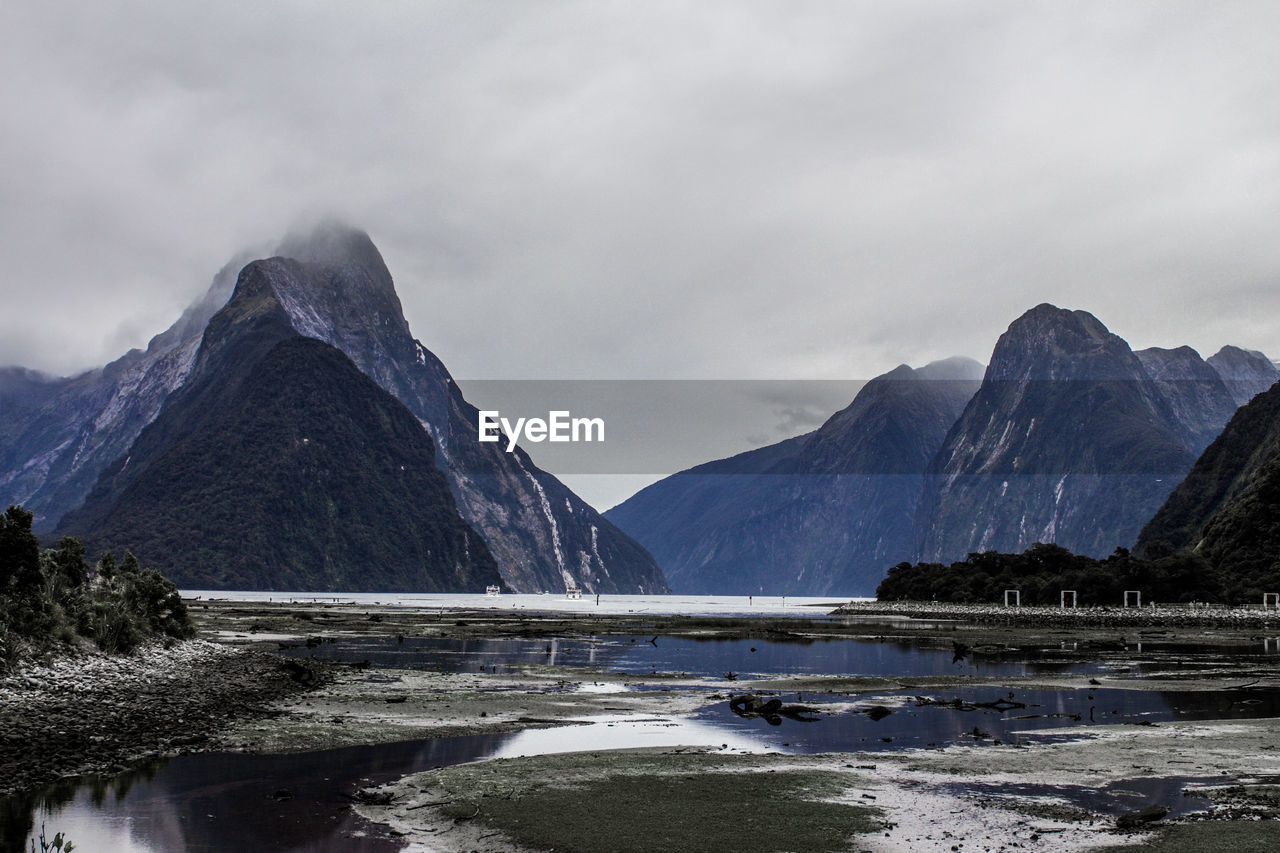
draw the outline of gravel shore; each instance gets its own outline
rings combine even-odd
[[[1256,607],[1229,607],[1205,605],[1159,604],[1140,607],[1078,607],[1031,606],[1019,607],[998,605],[871,601],[847,603],[835,610],[834,615],[850,617],[892,617],[921,620],[954,620],[972,624],[1023,627],[1050,627],[1096,629],[1127,628],[1210,628],[1226,630],[1280,630],[1280,609]]]
[[[277,714],[267,705],[306,689],[279,659],[258,651],[195,640],[164,647],[155,644],[131,656],[81,654],[42,664],[28,664],[0,680],[0,796],[27,790],[66,776],[118,772],[141,760],[193,751],[232,723]]]

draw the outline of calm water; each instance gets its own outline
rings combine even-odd
[[[896,750],[960,743],[991,745],[1052,735],[1061,726],[1280,716],[1280,695],[1250,691],[1163,694],[1109,689],[1046,690],[965,689],[894,691],[855,696],[784,695],[777,698],[831,711],[810,722],[786,717],[739,716],[722,700],[683,720],[630,717],[598,718],[586,725],[499,735],[448,738],[278,756],[223,754],[186,756],[140,768],[112,779],[82,779],[3,804],[4,850],[27,849],[31,830],[63,831],[83,850],[158,853],[181,850],[238,853],[249,850],[380,853],[402,849],[401,843],[353,816],[344,795],[363,785],[380,783],[432,767],[492,757],[639,746],[703,745],[735,752],[803,752]],[[809,642],[715,641],[639,636],[577,639],[432,640],[420,638],[345,638],[340,642],[282,650],[282,654],[451,671],[500,671],[538,663],[586,667],[637,675],[656,672],[718,677],[733,671],[739,690],[749,691],[753,679],[779,674],[828,674],[905,677],[940,675],[1000,676],[1097,672],[1104,664],[1074,660],[1070,649],[1051,649],[1007,659],[978,655],[955,661],[952,652],[900,642],[844,639]],[[1000,700],[1001,709],[975,707]],[[890,713],[864,713],[878,705]]]
[[[954,675],[987,676],[1017,676],[1057,673],[1092,674],[1106,669],[1102,663],[1082,661],[1069,649],[1022,651],[1007,656],[971,654],[957,662],[951,650],[924,647],[908,642],[877,641],[858,638],[821,639],[810,642],[770,642],[761,640],[672,638],[644,636],[595,638],[467,640],[405,637],[402,642],[393,637],[344,638],[309,649],[301,645],[283,650],[284,655],[354,662],[367,660],[376,666],[456,672],[513,671],[530,664],[587,667],[635,675],[669,673],[718,678],[731,671],[740,680],[795,674],[852,675],[907,677]]]

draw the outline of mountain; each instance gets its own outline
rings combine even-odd
[[[285,238],[276,258],[255,262],[287,314],[290,325],[300,333],[329,343],[346,353],[360,369],[407,406],[434,438],[461,515],[484,537],[509,588],[522,591],[561,590],[571,581],[587,592],[656,593],[667,591],[665,579],[651,556],[551,475],[538,469],[520,448],[507,454],[502,444],[478,442],[478,410],[465,401],[442,362],[410,334],[390,275],[376,247],[365,233],[331,222]]]
[[[19,368],[0,368],[0,488],[0,505],[20,504],[34,514],[33,530],[48,533],[66,512],[82,503],[104,467],[126,452],[143,427],[155,418],[169,393],[182,384],[189,373],[206,324],[231,294],[239,268],[248,258],[241,255],[218,272],[206,294],[167,331],[153,338],[145,351],[135,350],[103,367],[68,378],[52,378]]]
[[[130,548],[144,564],[160,567],[173,582],[188,588],[442,592],[480,589],[499,582],[498,568],[481,538],[459,517],[444,475],[435,467],[433,442],[406,407],[358,370],[346,356],[324,342],[300,336],[270,312],[254,316],[178,390],[124,458],[107,469],[82,508],[65,517],[60,533],[80,535],[92,553]]]
[[[820,594],[871,595],[887,565],[911,552],[914,510],[926,466],[969,397],[977,390],[982,365],[965,359],[952,359],[915,370],[904,365],[867,383],[851,403],[814,432],[722,460],[707,463],[656,482],[605,514],[648,548],[662,566],[674,590],[687,593]]]
[[[1213,415],[1196,408],[1201,395],[1221,406],[1221,390],[1211,382],[1201,382],[1197,357],[1186,351],[1148,351],[1145,358],[1164,378],[1159,382],[1149,375],[1141,358],[1091,314],[1041,304],[1014,321],[997,342],[982,385],[949,432],[933,462],[919,513],[920,560],[949,562],[976,551],[1020,552],[1036,542],[1054,542],[1079,553],[1102,556],[1129,542],[1190,467]],[[1166,394],[1188,370],[1197,379],[1170,399]]]
[[[1269,572],[1274,579],[1276,555],[1280,553],[1280,429],[1280,385],[1274,385],[1240,408],[1182,481],[1144,527],[1137,539],[1137,551],[1155,557],[1172,550],[1194,550],[1220,569],[1247,580]]]
[[[1159,393],[1170,407],[1182,441],[1191,452],[1197,455],[1216,437],[1239,406],[1231,386],[1215,368],[1190,347],[1183,346],[1175,349],[1149,348],[1135,353]]]
[[[667,591],[663,576],[650,556],[553,477],[534,466],[522,449],[507,454],[499,443],[478,443],[477,412],[462,396],[443,364],[410,333],[391,277],[378,250],[365,233],[331,222],[288,236],[273,257],[250,262],[241,269],[229,302],[206,322],[181,323],[165,335],[183,342],[167,352],[182,352],[181,366],[163,386],[169,392],[182,386],[188,376],[242,367],[263,355],[251,343],[259,338],[242,334],[242,325],[256,317],[271,315],[292,334],[317,339],[344,353],[361,372],[402,403],[435,443],[439,461],[461,516],[485,541],[508,587],[519,591],[556,590],[573,581],[587,591],[650,593]],[[121,474],[105,478],[99,508],[124,494],[133,474],[126,464]],[[88,430],[87,422],[108,406],[80,406],[80,417],[63,418],[75,429]],[[129,438],[112,459],[141,458],[130,446],[146,422],[122,433]],[[55,518],[75,506],[74,502],[51,502],[45,517]],[[60,487],[62,471],[45,476],[46,490]],[[19,457],[15,469],[39,467],[39,460]],[[157,412],[163,400],[158,390],[149,397],[159,402],[142,413]],[[201,326],[203,336],[183,338],[188,327]],[[123,388],[119,399],[132,404]]]
[[[1258,394],[1268,389],[1280,379],[1280,371],[1272,361],[1262,353],[1254,350],[1246,350],[1233,346],[1225,346],[1217,353],[1208,359],[1208,363],[1224,379],[1238,406],[1242,406]]]

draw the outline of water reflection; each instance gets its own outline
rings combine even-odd
[[[426,769],[476,759],[492,753],[509,736],[488,735],[282,755],[204,754],[183,757],[109,779],[92,777],[42,791],[36,796],[5,801],[5,849],[25,849],[23,841],[44,822],[51,833],[61,830],[82,850],[109,850],[124,853],[166,853],[170,851],[221,851],[276,850],[283,851],[385,853],[402,849],[402,843],[365,824],[349,808],[348,795],[362,785],[380,783]]]
[[[1052,739],[1052,730],[1067,727],[1126,724],[1143,726],[1176,721],[1259,718],[1280,716],[1280,693],[1245,691],[1156,692],[1098,688],[1070,690],[1009,690],[998,688],[970,688],[966,689],[893,691],[855,697],[808,694],[787,696],[819,710],[852,704],[853,708],[826,715],[816,724],[769,720],[738,714],[728,701],[705,708],[694,718],[714,723],[736,733],[751,733],[789,751],[812,753],[941,747],[959,743],[982,745],[1015,744],[1028,738]]]
[[[776,641],[756,639],[687,638],[634,636],[611,637],[477,640],[410,637],[336,637],[311,646],[299,645],[280,651],[290,657],[314,657],[347,662],[369,661],[373,666],[451,672],[509,672],[537,664],[602,669],[627,674],[680,673],[693,677],[721,677],[730,672],[739,680],[795,674],[910,677],[964,675],[999,677],[1052,674],[1097,674],[1105,669],[1099,662],[1082,660],[1072,652],[1062,648],[1008,650],[994,647],[965,649],[929,647],[908,639],[834,638]]]
[[[962,743],[989,745],[1014,743],[1029,736],[1049,738],[1062,726],[1280,716],[1280,697],[1273,691],[1163,693],[1096,688],[1068,690],[1003,690],[992,688],[898,691],[858,696],[778,696],[782,703],[816,707],[820,714],[733,713],[727,701],[717,702],[687,720],[635,717],[599,719],[583,726],[280,755],[203,754],[140,767],[118,776],[65,782],[31,796],[7,798],[0,809],[0,834],[6,850],[25,850],[43,822],[50,836],[61,830],[81,849],[145,853],[179,850],[237,853],[247,850],[390,853],[404,846],[379,828],[366,825],[347,808],[351,791],[433,767],[490,757],[638,746],[706,745],[731,751],[832,752],[888,750]],[[607,638],[464,640],[354,637],[282,650],[283,654],[351,661],[370,660],[380,666],[480,672],[543,664],[590,667],[637,675],[658,672],[717,677],[734,672],[742,691],[749,691],[751,680],[781,674],[917,677],[938,675],[1021,676],[1049,673],[1096,673],[1117,665],[1079,657],[1098,652],[1063,646],[1025,650],[857,638],[781,642],[758,639],[703,640],[625,635]],[[1199,652],[1178,648],[1178,663]],[[1121,638],[1115,652],[1129,653]],[[919,704],[916,692],[932,700]]]

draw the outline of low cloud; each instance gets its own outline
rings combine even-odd
[[[1273,46],[1280,10],[1274,3],[834,3],[389,3],[368,7],[289,3],[207,9],[148,0],[101,5],[16,2],[0,13],[0,154],[10,166],[0,204],[0,361],[64,372],[102,363],[163,330],[240,247],[276,240],[300,217],[334,214],[369,231],[389,263],[413,330],[458,376],[482,378],[868,378],[898,365],[961,354],[985,361],[997,336],[1019,313],[1042,301],[1089,310],[1136,346],[1191,344],[1206,355],[1228,342],[1280,355],[1280,246],[1271,232],[1280,216],[1280,58]],[[779,426],[809,417],[782,407]]]

